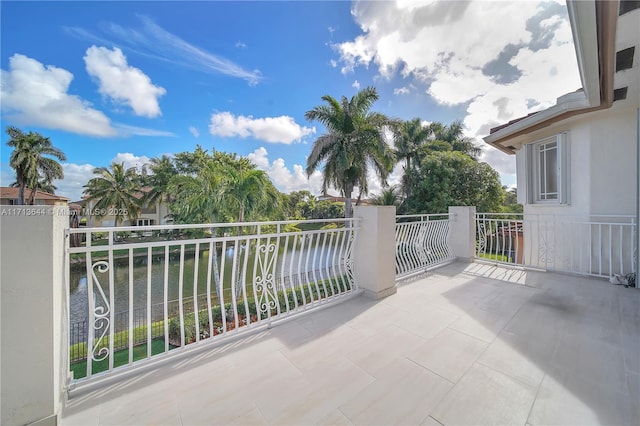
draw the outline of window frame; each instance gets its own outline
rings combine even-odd
[[[568,132],[557,134],[538,140],[527,145],[527,165],[529,169],[528,178],[529,198],[528,202],[531,204],[542,205],[566,205],[570,204],[569,191],[569,151]],[[548,164],[542,164],[541,156],[541,152],[547,152],[551,149],[544,151],[540,150],[549,145],[555,143],[556,161],[556,198],[548,198],[553,192],[542,193],[541,177],[547,171],[542,169]]]

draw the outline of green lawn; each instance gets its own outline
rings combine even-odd
[[[83,360],[83,361],[71,364],[69,369],[73,372],[75,380],[86,376],[87,366],[87,360]],[[128,363],[129,357],[129,349],[123,349],[114,353],[114,367],[125,365]],[[133,360],[136,361],[146,358],[147,354],[147,343],[133,347]],[[92,365],[92,374],[94,374],[108,370],[109,359],[108,357],[103,360],[98,362],[94,361]],[[152,355],[156,355],[164,352],[165,348],[164,338],[152,340]],[[170,345],[170,349],[174,349],[174,347]]]
[[[483,253],[475,255],[479,258],[483,259],[487,259],[505,263],[509,263],[513,260],[509,257],[504,255],[491,253],[487,253],[481,254]]]

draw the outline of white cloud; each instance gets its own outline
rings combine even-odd
[[[355,80],[353,84],[352,83],[352,87],[353,87],[357,90],[361,89],[360,88],[360,84],[358,80]]]
[[[125,170],[126,169],[133,167],[135,167],[139,173],[142,171],[142,167],[150,162],[150,158],[146,156],[137,156],[131,153],[117,153],[117,155],[113,158],[111,162],[120,163],[124,163]]]
[[[199,138],[200,134],[198,129],[196,127],[192,126],[189,127],[189,131],[195,138]]]
[[[490,127],[552,105],[557,97],[580,87],[580,83],[570,27],[565,6],[551,2],[417,2],[413,1],[381,2],[356,1],[352,7],[352,14],[364,33],[349,42],[332,45],[339,54],[343,73],[349,73],[359,66],[375,65],[382,77],[390,79],[398,74],[407,79],[411,84],[421,88],[437,102],[446,105],[458,105],[468,108],[464,121],[468,134],[474,137],[486,136]],[[393,90],[396,95],[408,93],[403,88]]]
[[[267,150],[263,147],[261,147],[246,156],[260,169],[264,170],[278,189],[285,193],[301,190],[307,190],[316,195],[321,194],[322,182],[322,175],[320,171],[315,171],[308,179],[302,165],[294,164],[291,169],[287,167],[284,159],[278,158],[271,163],[269,159]]]
[[[73,78],[73,74],[64,69],[49,65],[45,66],[36,60],[20,54],[14,54],[9,61],[9,71],[0,70],[0,88],[1,106],[5,121],[10,121],[18,125],[29,125],[62,130],[85,135],[106,137],[117,135],[117,130],[112,127],[110,119],[101,112],[91,107],[90,103],[75,95],[70,95],[68,91]]]
[[[263,78],[259,70],[250,71],[235,63],[221,56],[198,47],[165,30],[148,17],[141,16],[142,26],[138,28],[126,28],[112,22],[107,23],[102,27],[109,35],[118,39],[121,43],[115,43],[103,37],[79,27],[65,27],[66,31],[80,38],[103,44],[118,44],[123,45],[140,54],[175,65],[192,68],[202,72],[209,73],[213,72],[245,80],[251,85],[257,84]]]
[[[248,47],[246,43],[239,41],[235,44],[235,46],[236,48],[245,49]]]
[[[175,137],[176,135],[172,132],[160,130],[146,128],[116,123],[114,126],[119,130],[119,136],[125,137],[133,135],[139,136],[158,137]]]
[[[268,153],[264,147],[260,147],[253,152],[248,154],[247,158],[253,162],[258,168],[262,170],[266,170],[269,166]]]
[[[62,165],[64,174],[64,179],[54,181],[54,185],[57,187],[56,194],[70,198],[71,201],[77,201],[81,200],[84,185],[86,185],[89,180],[95,176],[93,173],[95,166],[88,164],[63,163]]]
[[[405,95],[410,93],[409,89],[406,87],[400,87],[393,90],[394,95]]]
[[[164,88],[154,85],[149,77],[139,69],[128,65],[127,59],[120,49],[114,46],[113,50],[103,47],[91,46],[86,52],[84,59],[87,72],[97,80],[101,94],[110,98],[115,102],[130,106],[136,115],[153,118],[162,114],[157,100],[167,92]]]
[[[245,138],[250,137],[267,142],[276,143],[290,144],[316,132],[315,127],[306,127],[298,125],[291,116],[286,116],[259,118],[254,118],[251,116],[234,116],[231,112],[212,113],[209,129],[210,133],[215,136],[228,137],[236,137]]]

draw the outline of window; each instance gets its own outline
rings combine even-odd
[[[137,226],[148,226],[153,225],[154,220],[150,219],[137,219]]]
[[[529,168],[530,168],[529,183],[530,193],[529,202],[543,204],[568,204],[568,152],[567,135],[562,133],[528,145]]]

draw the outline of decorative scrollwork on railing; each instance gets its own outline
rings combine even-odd
[[[348,233],[347,246],[344,260],[344,264],[346,269],[346,273],[350,287],[353,288],[354,282],[354,261],[352,251],[355,239],[355,233],[351,230],[347,231]]]
[[[111,311],[109,302],[95,272],[96,270],[102,274],[108,271],[110,267],[109,263],[105,261],[98,261],[92,265],[92,277],[102,301],[101,305],[95,297],[93,309],[94,313],[94,321],[93,326],[95,333],[99,333],[99,337],[95,338],[91,350],[91,359],[95,361],[101,361],[105,359],[109,356],[109,348],[104,346],[100,347],[102,343],[105,339],[110,327],[110,320],[109,316]]]
[[[275,283],[273,271],[273,266],[277,256],[275,244],[265,244],[258,247],[257,253],[260,272],[255,278],[256,291],[259,295],[258,306],[261,313],[268,313],[277,308],[277,297],[275,289]]]

